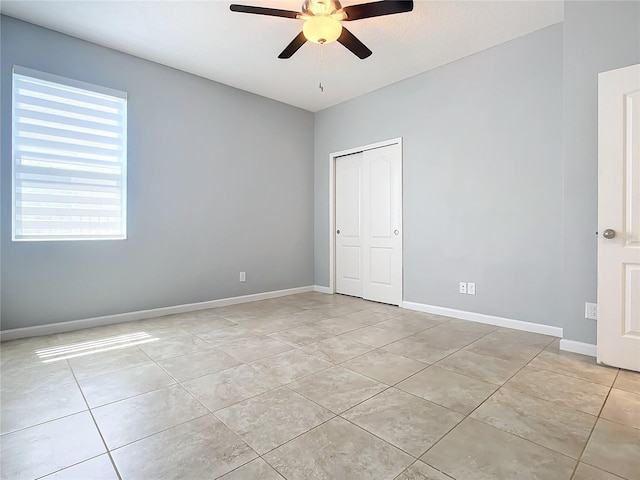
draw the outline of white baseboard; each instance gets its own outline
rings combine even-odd
[[[561,339],[559,346],[560,350],[571,352],[594,357],[597,357],[597,345],[564,339]]]
[[[323,293],[327,294],[331,294],[332,293],[329,287],[314,285],[313,290],[315,292]]]
[[[0,341],[10,340],[59,333],[82,329],[146,319],[172,314],[182,313],[251,302],[275,298],[295,294],[311,292],[315,291],[315,286],[300,287],[227,298],[195,303],[145,310],[64,322],[0,331]]]
[[[423,312],[452,317],[470,321],[536,333],[563,338],[563,328],[552,326],[517,320],[500,317],[477,313],[430,305],[403,301],[402,308]]]

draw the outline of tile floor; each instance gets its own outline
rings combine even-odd
[[[589,480],[640,479],[640,375],[596,365],[591,358],[559,351],[556,338],[415,312],[341,296],[310,293],[251,303],[4,343],[1,347],[1,478],[6,479],[247,479],[326,479],[479,480],[490,479]]]

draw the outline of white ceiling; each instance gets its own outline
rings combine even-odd
[[[281,60],[276,57],[300,31],[303,21],[230,12],[228,1],[157,0],[141,1],[98,0],[62,1],[3,0],[0,4],[1,13],[207,78],[314,112],[556,23],[563,21],[563,2],[550,0],[538,1],[440,1],[416,0],[413,12],[343,23],[346,27],[374,52],[368,59],[360,60],[338,43],[320,46],[307,42],[291,59]],[[237,0],[232,2],[300,11],[301,0]],[[318,89],[321,47],[323,51],[322,73],[323,93]],[[368,0],[343,0],[343,6],[366,2]]]

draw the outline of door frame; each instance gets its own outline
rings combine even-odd
[[[335,175],[335,167],[337,158],[347,155],[388,146],[398,144],[400,148],[400,158],[402,178],[403,179],[403,137],[399,137],[391,139],[331,153],[329,157],[329,293],[336,294],[336,279],[335,281],[336,268],[335,264],[336,258],[336,248],[335,233],[336,229],[335,218],[335,184],[336,180]],[[401,264],[402,270],[404,273],[404,258],[403,254],[404,232],[403,228],[404,208],[403,196],[402,194],[401,207],[401,223],[400,228],[403,233],[403,241],[401,245]],[[404,300],[404,276],[402,273],[401,290],[401,300]],[[403,190],[403,180],[402,182],[402,192]]]

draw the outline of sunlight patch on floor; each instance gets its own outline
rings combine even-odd
[[[45,363],[49,363],[61,360],[84,356],[107,351],[126,348],[133,346],[153,342],[159,339],[145,332],[137,332],[135,333],[105,338],[97,340],[66,345],[36,350],[36,355]]]

